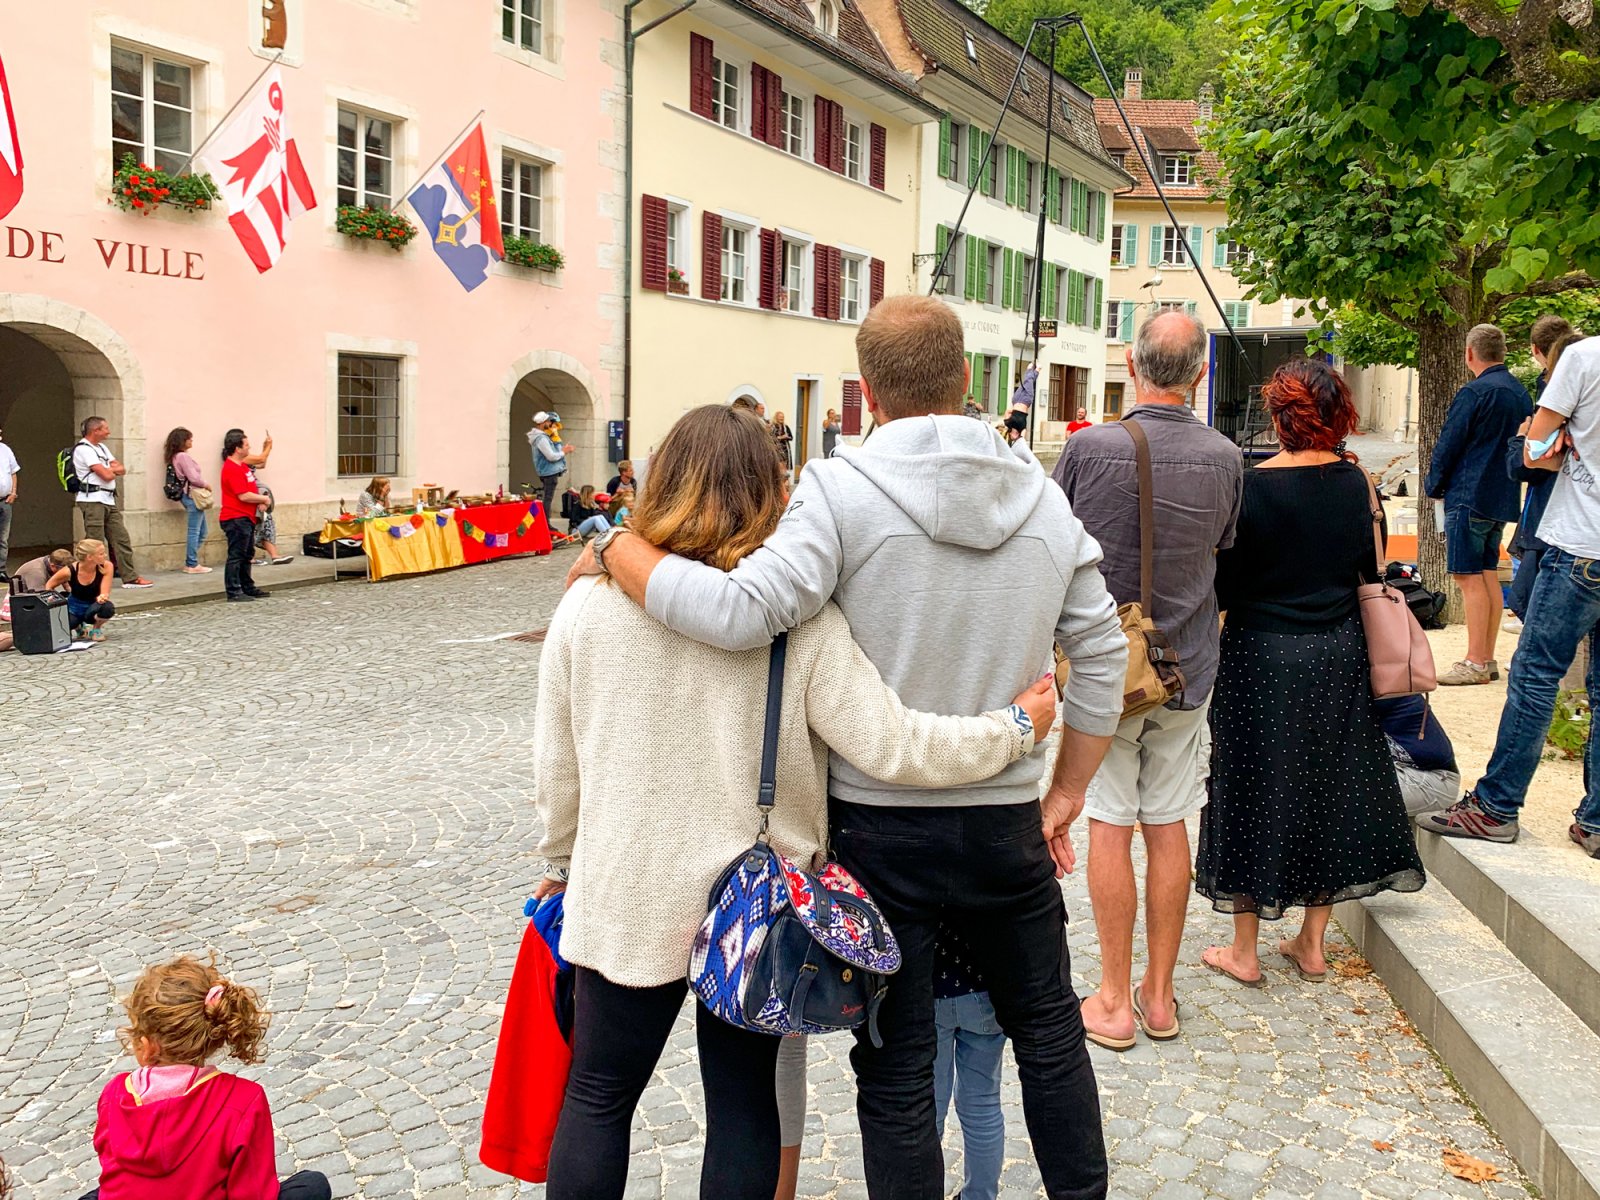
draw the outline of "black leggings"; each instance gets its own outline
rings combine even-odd
[[[280,1181],[278,1200],[331,1200],[331,1187],[326,1176],[319,1172],[303,1171]],[[80,1200],[99,1200],[100,1190],[96,1188],[84,1196]]]
[[[683,1005],[687,987],[685,980],[650,988],[626,988],[581,965],[577,968],[572,1067],[550,1159],[546,1200],[620,1200],[626,1188],[632,1118]],[[696,1004],[696,1031],[708,1129],[699,1192],[704,1200],[772,1200],[779,1172],[779,1122],[775,1088],[775,1068],[780,1039],[737,1029]]]

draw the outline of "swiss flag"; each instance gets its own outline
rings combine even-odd
[[[23,194],[23,163],[3,61],[0,61],[0,218],[5,217],[17,204]]]
[[[296,145],[288,132],[280,70],[275,66],[269,69],[226,124],[211,133],[202,153],[195,154],[195,167],[210,173],[228,206],[232,228],[258,271],[264,272],[274,265],[286,244],[289,220],[317,204]]]

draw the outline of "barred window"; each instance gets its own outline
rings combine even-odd
[[[399,422],[401,358],[341,353],[338,357],[338,417],[337,440],[338,472],[340,476],[394,475],[399,473]]]

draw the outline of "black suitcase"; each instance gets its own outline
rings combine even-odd
[[[12,630],[16,650],[23,654],[50,654],[66,650],[71,641],[67,596],[56,592],[34,593],[20,591],[20,581],[13,578],[10,582],[11,594],[10,602]]]

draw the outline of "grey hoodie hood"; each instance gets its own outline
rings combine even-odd
[[[861,447],[840,446],[832,456],[858,472],[906,514],[935,542],[984,550],[995,549],[1014,535],[1036,510],[1048,481],[1040,470],[1014,453],[995,431],[982,422],[959,414],[902,418],[880,426]]]

